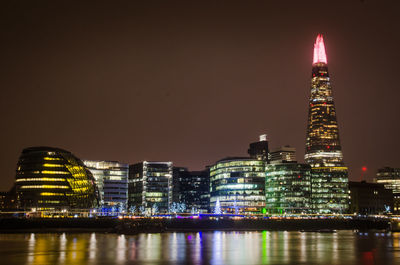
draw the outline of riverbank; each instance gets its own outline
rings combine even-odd
[[[342,230],[390,230],[390,222],[386,219],[296,219],[196,219],[186,218],[182,219],[176,218],[143,218],[129,219],[107,218],[32,218],[28,219],[22,218],[4,218],[0,220],[0,233],[32,233],[36,232],[53,233],[67,232],[74,233],[94,232],[109,233],[134,234],[143,233],[212,231],[216,230],[225,231],[317,231]]]

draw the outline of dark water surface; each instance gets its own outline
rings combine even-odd
[[[9,265],[18,264],[117,264],[325,264],[385,264],[400,264],[400,233],[365,233],[361,234],[350,231],[340,231],[336,233],[296,232],[214,232],[143,234],[129,236],[125,235],[94,233],[72,234],[0,234],[0,263]]]

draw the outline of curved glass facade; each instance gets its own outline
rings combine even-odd
[[[90,172],[79,159],[69,152],[61,149],[49,147],[32,147],[23,150],[17,165],[16,176],[16,185],[19,207],[24,209],[51,210],[71,209],[72,208],[84,209],[91,208],[97,205],[98,199],[98,194],[93,176]]]
[[[228,158],[223,160],[218,161],[215,165],[210,168],[210,206],[212,211],[215,207],[217,201],[219,199],[221,211],[228,213],[261,213],[261,212],[265,205],[265,161],[246,158]]]

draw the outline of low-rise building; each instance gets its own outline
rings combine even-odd
[[[294,162],[296,162],[296,149],[287,145],[281,147],[272,149],[270,153],[269,154],[269,159],[270,161],[274,161],[275,163]]]
[[[396,214],[400,214],[400,168],[384,167],[385,168],[378,169],[375,180],[376,183],[383,184],[387,189],[391,189],[393,193],[394,200],[393,201],[393,213]]]
[[[350,200],[350,204],[349,213],[359,214],[364,215],[372,215],[392,213],[393,211],[393,194],[392,190],[385,188],[383,184],[373,183],[368,183],[364,181],[357,182],[349,181]]]

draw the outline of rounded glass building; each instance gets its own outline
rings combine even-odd
[[[261,160],[257,160],[249,158],[227,158],[217,162],[215,165],[210,168],[210,201],[211,211],[214,211],[216,202],[219,201],[221,212],[230,213],[261,213],[265,205],[265,162]]]
[[[58,148],[46,147],[31,147],[23,150],[17,165],[16,176],[16,188],[18,199],[19,207],[27,210],[31,209],[42,210],[85,209],[91,208],[96,206],[98,202],[98,194],[94,179],[91,173],[84,165],[82,161],[69,152]]]

